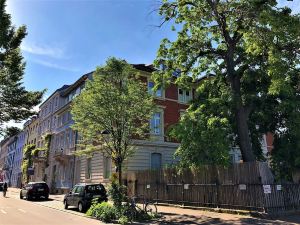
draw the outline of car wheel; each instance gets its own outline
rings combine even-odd
[[[85,211],[85,210],[82,203],[80,202],[79,201],[78,207],[78,211],[82,213]]]
[[[32,199],[30,195],[28,193],[26,196],[26,200],[28,200],[28,201]]]
[[[20,193],[20,199],[23,199],[22,193]]]
[[[46,195],[45,198],[45,200],[48,200],[49,199],[49,195]]]
[[[69,205],[68,204],[66,199],[64,202],[64,209],[66,209],[67,210]]]

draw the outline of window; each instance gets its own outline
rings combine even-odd
[[[162,165],[162,157],[161,153],[152,153],[151,156],[151,169],[160,169]]]
[[[161,129],[162,126],[161,125],[162,121],[161,123],[161,113],[159,112],[155,113],[154,113],[151,119],[150,124],[150,128],[151,134],[157,135],[161,135],[162,134]]]
[[[154,82],[150,81],[148,83],[148,93],[157,97],[162,97],[162,91],[161,87],[157,89],[155,93],[154,93],[153,89],[155,85]]]
[[[109,179],[111,175],[111,158],[106,156],[103,157],[104,163],[104,176],[103,174],[104,179]]]
[[[87,159],[86,172],[86,179],[91,179],[91,174],[92,176],[91,171],[91,158],[89,158]]]
[[[184,90],[179,88],[178,91],[178,98],[179,102],[186,103],[188,103],[191,99],[192,101],[192,94],[190,90]]]

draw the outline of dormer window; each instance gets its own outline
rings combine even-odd
[[[153,81],[148,81],[148,93],[156,97],[162,97],[162,89],[160,86],[154,93],[154,89],[153,91],[155,85]]]
[[[179,102],[183,103],[187,103],[192,100],[192,94],[191,90],[186,90],[179,88],[178,91],[178,98]]]

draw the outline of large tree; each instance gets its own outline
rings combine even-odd
[[[75,122],[73,129],[77,130],[81,138],[80,144],[81,150],[78,154],[91,155],[96,152],[102,152],[107,156],[111,158],[116,167],[118,172],[119,184],[121,184],[122,174],[122,166],[125,160],[133,153],[134,149],[133,141],[137,138],[144,138],[149,131],[149,121],[155,108],[152,96],[148,94],[147,88],[146,84],[142,82],[138,76],[139,72],[126,62],[115,58],[109,58],[104,66],[98,67],[94,73],[91,81],[88,81],[84,90],[74,101],[72,105],[72,115]]]
[[[285,121],[288,115],[282,113],[286,104],[297,111],[297,104],[293,102],[299,94],[299,87],[300,19],[299,15],[292,14],[289,8],[278,8],[276,0],[164,0],[158,13],[163,16],[164,22],[169,21],[175,22],[174,30],[178,30],[177,40],[173,41],[166,39],[162,41],[155,64],[158,66],[164,64],[164,70],[157,71],[153,76],[158,85],[166,85],[170,82],[175,70],[180,71],[180,76],[176,82],[183,87],[189,87],[188,77],[193,77],[195,83],[202,75],[213,75],[210,79],[201,82],[197,91],[198,97],[190,108],[190,112],[197,110],[206,115],[202,117],[208,124],[211,118],[226,119],[231,125],[231,129],[227,129],[228,137],[234,134],[233,139],[239,145],[244,161],[255,161],[260,155],[261,151],[259,139],[264,132],[269,131],[276,133],[287,129]],[[222,140],[216,140],[219,136],[210,135],[211,143]],[[204,96],[208,99],[204,102],[200,98]],[[215,123],[215,129],[218,129],[219,123]],[[206,129],[206,126],[200,126],[199,129]],[[206,107],[211,110],[202,110]],[[221,90],[215,90],[218,86]]]
[[[27,118],[35,113],[32,109],[35,106],[40,103],[43,93],[44,92],[36,92],[26,91],[22,83],[25,67],[25,63],[21,54],[20,46],[22,41],[26,35],[26,27],[22,26],[16,29],[11,23],[11,16],[5,12],[6,0],[0,0],[0,110],[0,136],[2,133],[4,123],[12,120],[19,122]]]

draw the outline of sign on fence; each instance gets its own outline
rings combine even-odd
[[[276,190],[278,191],[282,191],[282,185],[276,185]]]
[[[265,194],[270,194],[271,192],[271,186],[269,185],[263,185],[263,189]]]
[[[184,189],[187,190],[189,189],[189,184],[184,184]]]
[[[247,188],[246,184],[239,184],[239,190],[246,190]]]

